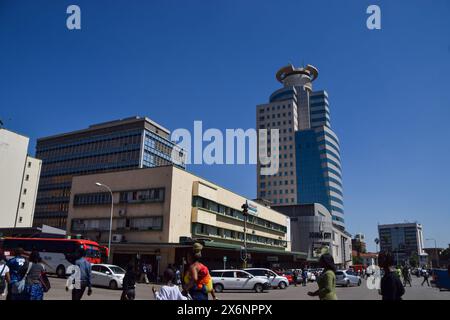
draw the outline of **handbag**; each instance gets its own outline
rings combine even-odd
[[[41,285],[44,293],[48,292],[50,290],[51,286],[50,282],[45,271],[41,272],[39,279]]]
[[[23,278],[19,281],[14,282],[12,285],[11,290],[12,294],[18,295],[23,293],[25,289],[26,279],[31,269],[33,263],[29,262],[28,268]]]

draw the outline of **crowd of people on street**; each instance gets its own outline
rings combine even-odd
[[[4,253],[0,251],[0,295],[6,296],[6,300],[43,300],[45,293],[49,291],[51,287],[46,272],[46,265],[42,260],[38,251],[25,252],[22,248],[18,248],[13,251],[14,255],[11,259],[7,260]],[[152,287],[152,291],[156,300],[200,300],[217,299],[208,267],[202,261],[202,252],[203,246],[199,243],[195,243],[185,256],[186,265],[176,267],[170,264],[163,273],[163,285],[158,288]],[[379,292],[383,300],[401,300],[405,293],[405,287],[411,286],[411,269],[407,264],[402,267],[394,266],[394,260],[390,252],[380,252],[378,260],[382,275]],[[85,250],[79,249],[75,255],[71,258],[72,268],[68,271],[70,275],[66,285],[66,291],[71,290],[72,300],[81,300],[86,292],[89,297],[92,293],[91,265],[85,257]],[[321,300],[337,300],[336,287],[336,267],[332,256],[328,253],[324,253],[320,256],[319,263],[320,268],[315,273],[318,290],[307,292],[310,297],[317,297]],[[148,283],[158,281],[158,277],[153,271],[152,265],[144,262],[137,266],[131,261],[127,266],[123,280],[120,300],[134,300],[136,296],[136,282]],[[293,269],[290,274],[294,285],[300,284],[305,287],[311,276],[311,270],[305,267],[301,269]],[[423,277],[422,287],[425,283],[430,287],[430,273],[424,269],[417,275]],[[368,269],[362,269],[358,275],[366,279],[374,273]],[[274,270],[279,274],[285,274],[289,270]]]

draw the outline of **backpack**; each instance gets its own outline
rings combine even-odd
[[[33,263],[29,262],[27,271],[26,272],[22,279],[19,281],[14,282],[11,287],[11,290],[12,294],[19,295],[23,293],[25,289],[26,279],[31,269]]]

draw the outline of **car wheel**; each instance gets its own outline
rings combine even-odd
[[[263,291],[263,285],[258,283],[258,284],[255,285],[254,289],[256,293],[262,293]]]
[[[222,292],[224,288],[222,284],[215,284],[214,287],[214,291],[218,293],[221,293]]]
[[[358,286],[361,286],[362,281],[360,280],[362,279],[359,279],[358,284]]]
[[[111,280],[109,284],[109,288],[113,290],[117,290],[118,286],[117,282],[115,280]]]
[[[350,286],[350,282],[351,281],[347,280],[345,286],[348,287]]]
[[[278,286],[280,289],[285,289],[287,285],[286,284],[284,281],[281,281]]]
[[[59,278],[65,278],[66,276],[66,270],[64,266],[63,265],[59,265],[56,270],[56,273]]]

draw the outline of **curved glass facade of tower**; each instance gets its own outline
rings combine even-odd
[[[290,65],[280,69],[277,74],[277,80],[283,84],[283,88],[276,91],[270,96],[269,103],[257,106],[257,129],[278,129],[280,134],[279,152],[280,156],[280,165],[279,172],[273,176],[264,176],[259,174],[261,165],[257,165],[258,175],[258,197],[269,200],[275,205],[320,203],[330,211],[333,217],[333,224],[345,230],[341,160],[339,139],[331,128],[330,112],[327,91],[312,91],[312,82],[319,76],[316,68],[310,65],[300,68]],[[270,143],[266,149],[271,150]]]

